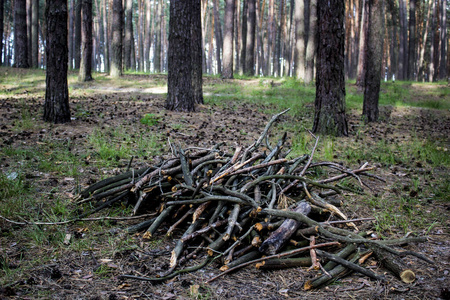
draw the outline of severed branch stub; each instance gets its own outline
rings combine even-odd
[[[232,271],[254,264],[261,269],[314,266],[310,272],[325,272],[325,277],[312,281],[308,288],[316,288],[330,282],[330,275],[335,279],[354,270],[378,281],[384,278],[355,263],[361,247],[375,246],[380,249],[377,256],[387,268],[400,274],[407,269],[395,261],[405,255],[414,255],[429,262],[423,255],[406,251],[396,251],[391,245],[412,242],[423,242],[424,238],[411,238],[398,240],[376,241],[365,238],[363,232],[357,232],[354,221],[375,221],[365,216],[348,220],[344,210],[336,207],[345,201],[339,182],[346,177],[365,187],[365,180],[379,180],[377,176],[367,173],[375,168],[365,164],[353,170],[331,162],[314,162],[314,155],[319,145],[317,136],[311,152],[295,158],[288,154],[287,144],[288,138],[285,133],[272,148],[269,144],[269,129],[287,110],[272,117],[258,139],[248,147],[238,146],[230,151],[222,150],[220,144],[210,149],[183,148],[179,146],[172,148],[175,156],[154,165],[124,173],[98,182],[88,187],[77,196],[77,204],[89,207],[83,217],[91,213],[96,213],[115,205],[131,205],[135,215],[150,214],[149,218],[125,230],[130,233],[142,232],[141,239],[155,239],[169,235],[176,240],[171,253],[169,269],[159,274],[136,274],[122,275],[121,279],[130,279],[162,282],[183,274],[196,271],[212,263],[221,265],[220,274],[209,279],[207,283]],[[329,262],[322,267],[317,257]],[[325,171],[315,172],[320,167]]]

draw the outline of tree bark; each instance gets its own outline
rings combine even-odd
[[[364,64],[365,74],[365,83],[363,107],[363,115],[367,122],[374,122],[378,120],[379,111],[378,108],[381,74],[381,64],[383,53],[383,34],[384,30],[383,9],[383,0],[369,0],[369,24],[368,33],[366,39],[365,65]]]
[[[406,13],[406,9],[405,0],[399,0],[399,8],[400,30],[400,39],[399,59],[398,76],[399,80],[405,80],[407,77],[407,64],[408,60],[407,58],[408,54],[407,43],[407,36]]]
[[[225,0],[225,12],[224,21],[225,29],[223,49],[223,70],[222,77],[226,79],[233,79],[233,61],[234,45],[233,41],[234,31],[234,9],[235,11],[234,5],[235,0]]]
[[[304,80],[305,74],[305,27],[304,23],[305,11],[305,0],[296,0],[295,5],[295,18],[296,38],[294,59],[295,59],[294,71],[297,79]]]
[[[415,18],[416,10],[416,0],[410,0],[409,3],[410,8],[409,13],[409,39],[407,67],[407,79],[409,80],[413,80],[415,79],[415,75],[416,53],[416,37],[415,33],[416,25],[416,16]]]
[[[440,43],[441,47],[440,52],[441,56],[440,59],[439,78],[442,79],[446,79],[447,75],[447,21],[447,17],[446,19],[447,11],[447,0],[440,0],[441,4],[441,20],[440,25],[441,23],[440,38]]]
[[[162,39],[161,32],[161,24],[162,8],[161,3],[162,5],[162,0],[159,0],[157,6],[156,18],[155,27],[155,38],[154,65],[154,69],[156,73],[162,72],[161,71],[161,37]]]
[[[428,0],[428,8],[425,29],[422,40],[422,46],[420,50],[419,60],[418,65],[419,65],[418,78],[420,81],[424,80],[425,75],[424,72],[425,71],[424,60],[425,53],[428,37],[428,32],[430,25],[431,14],[432,10],[432,6],[433,0]]]
[[[192,90],[194,102],[198,104],[204,104],[203,97],[202,82],[203,84],[202,75],[202,58],[203,54],[202,45],[202,35],[201,12],[201,0],[191,0],[193,3],[192,11],[191,30],[191,50],[192,84]]]
[[[109,49],[110,44],[109,33],[108,22],[107,7],[109,3],[110,2],[106,0],[102,0],[103,6],[102,10],[103,18],[104,38],[104,61],[105,67],[104,72],[109,73],[110,71],[110,47]]]
[[[306,50],[305,63],[305,74],[304,80],[305,84],[310,84],[314,77],[314,59],[316,54],[317,44],[317,0],[310,0],[310,17],[308,39]]]
[[[26,0],[15,0],[14,21],[14,43],[15,63],[15,67],[22,68],[29,68],[28,59],[28,48],[27,29]]]
[[[219,0],[214,0],[214,5],[213,9],[214,13],[214,29],[216,44],[216,54],[217,68],[217,72],[218,74],[222,74],[222,67],[221,54],[223,47],[222,31],[221,26],[219,11]]]
[[[195,111],[195,102],[193,97],[192,88],[191,34],[192,10],[192,0],[185,1],[171,1],[170,6],[169,36],[168,63],[168,94],[165,105],[167,110],[184,111]]]
[[[243,0],[242,24],[241,35],[242,40],[241,45],[241,50],[240,48],[241,53],[240,58],[240,75],[244,74],[245,66],[246,53],[247,37],[247,26],[248,6],[248,0]]]
[[[38,38],[39,34],[38,30],[39,10],[39,1],[37,0],[31,0],[32,2],[32,7],[31,34],[31,67],[36,68],[40,67],[39,66],[38,60],[39,54],[39,40]]]
[[[145,27],[145,43],[144,54],[146,65],[146,72],[150,72],[150,62],[151,56],[150,58],[151,40],[151,3],[148,1],[146,1],[146,11],[145,20],[146,18]]]
[[[313,132],[318,132],[324,134],[329,134],[339,136],[348,135],[348,130],[345,109],[345,91],[344,68],[344,45],[345,41],[344,18],[344,2],[341,0],[318,0],[317,10],[318,20],[318,40],[316,86],[315,113]]]
[[[364,83],[365,75],[364,62],[365,54],[364,56],[366,45],[366,38],[368,27],[368,0],[362,0],[363,2],[362,6],[360,34],[359,37],[359,53],[357,69],[357,77],[356,84],[359,88],[363,88],[365,84]]]
[[[125,0],[125,29],[123,45],[124,47],[124,56],[123,54],[124,60],[124,65],[126,70],[132,69],[131,68],[131,64],[132,66],[131,59],[132,44],[133,26],[133,1],[131,0]]]
[[[3,35],[4,19],[3,14],[4,16],[4,0],[0,0],[0,37],[0,65],[3,65],[3,57],[2,53],[3,47]]]
[[[68,90],[67,75],[68,66],[67,25],[67,0],[46,0],[46,19],[47,23],[46,46],[47,57],[46,76],[46,88],[44,108],[44,121],[56,123],[63,123],[70,122],[70,114]]]
[[[122,37],[123,17],[122,0],[112,0],[112,27],[111,60],[111,69],[110,73],[111,77],[116,78],[122,76]]]
[[[255,60],[254,56],[255,42],[256,20],[255,0],[247,0],[248,6],[247,30],[246,48],[245,63],[245,67],[244,74],[248,76],[254,76],[254,70]]]
[[[82,0],[82,50],[82,57],[80,65],[79,75],[78,80],[82,82],[89,81],[93,80],[92,75],[92,57],[93,49],[92,16],[92,0]]]
[[[81,37],[82,31],[81,16],[82,4],[82,0],[78,0],[76,1],[75,14],[75,25],[74,46],[74,53],[75,69],[79,69],[80,68],[81,56]]]

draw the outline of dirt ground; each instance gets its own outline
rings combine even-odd
[[[450,299],[450,251],[449,222],[431,228],[428,242],[404,247],[421,253],[435,261],[434,266],[410,257],[403,260],[416,271],[416,281],[412,284],[404,284],[375,263],[371,268],[378,273],[386,273],[387,283],[376,282],[355,273],[333,285],[315,291],[304,291],[303,286],[306,280],[314,277],[318,272],[303,268],[269,271],[263,271],[249,267],[223,277],[209,284],[203,282],[220,273],[216,263],[196,272],[181,275],[167,282],[160,284],[118,279],[120,274],[156,274],[167,267],[170,252],[175,240],[167,238],[157,244],[144,240],[138,234],[128,238],[135,240],[136,247],[120,248],[110,257],[99,257],[100,250],[113,240],[124,237],[112,232],[91,232],[81,233],[76,223],[65,226],[60,229],[81,236],[98,235],[98,245],[82,251],[66,250],[47,248],[27,248],[25,239],[13,237],[20,234],[22,227],[1,220],[0,250],[9,258],[10,267],[29,266],[23,276],[0,288],[0,299],[249,299]],[[72,152],[81,155],[86,152],[87,140],[94,129],[122,128],[137,135],[157,133],[161,135],[161,142],[180,143],[185,146],[210,147],[221,141],[231,148],[237,145],[248,145],[257,138],[270,117],[251,105],[237,105],[221,106],[201,105],[196,113],[177,113],[164,111],[164,97],[153,90],[142,91],[138,89],[118,90],[97,87],[98,94],[89,93],[85,97],[78,90],[79,96],[71,100],[74,119],[70,124],[54,125],[43,123],[40,118],[43,102],[42,97],[30,97],[24,92],[21,102],[14,97],[0,99],[0,147],[27,147],[42,142],[46,135],[73,141]],[[382,139],[409,139],[412,126],[419,136],[424,135],[443,140],[449,145],[450,127],[450,112],[415,108],[401,109],[391,109],[382,107],[383,118],[390,121],[366,126],[361,144],[370,144]],[[58,186],[58,193],[69,196],[74,194],[74,182],[58,174],[39,175],[33,170],[28,170],[30,185],[39,183],[40,193],[44,194]],[[381,166],[375,173],[387,179],[388,186],[377,186],[379,190],[386,189],[402,180],[401,174],[409,171],[411,166],[397,166],[393,168]],[[99,169],[90,164],[83,166],[82,187],[86,186],[118,170]],[[36,128],[20,132],[14,131],[14,124],[20,121],[24,104],[29,108],[35,122],[39,124]],[[370,211],[363,205],[358,205],[359,197],[352,195],[343,210],[351,216],[370,217]],[[423,202],[420,210],[438,209],[444,215],[449,216],[450,203],[446,202]],[[361,139],[358,116],[350,112],[350,139]],[[138,121],[148,112],[162,117],[157,126],[145,126]],[[143,154],[134,160],[134,167],[154,162],[159,158]],[[40,256],[54,253],[54,258],[45,265],[33,263]],[[107,265],[109,272],[107,276],[101,276],[97,271],[100,265]],[[0,158],[0,169],[5,169],[12,163]],[[281,122],[292,121],[293,116],[282,116]],[[440,172],[437,176],[449,176],[444,167]],[[119,227],[126,227],[128,223],[120,222]],[[118,167],[128,163],[120,161]]]

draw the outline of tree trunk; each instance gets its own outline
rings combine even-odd
[[[36,68],[40,67],[39,66],[38,58],[39,50],[39,38],[38,40],[39,34],[38,30],[39,10],[39,0],[31,0],[32,2],[32,7],[31,34],[31,67]]]
[[[240,46],[241,42],[240,31],[241,26],[240,17],[240,0],[236,0],[234,4],[235,9],[234,14],[234,55],[233,53],[234,59],[234,72],[239,72],[240,64]]]
[[[391,30],[392,34],[391,39],[391,70],[392,80],[394,81],[397,76],[398,57],[397,54],[397,28],[398,26],[396,9],[395,2],[390,0],[388,2],[390,14],[391,16]]]
[[[409,44],[408,48],[409,52],[408,51],[407,78],[409,80],[413,80],[415,79],[415,75],[414,73],[415,69],[416,57],[416,51],[415,53],[416,47],[416,39],[415,35],[416,19],[415,15],[416,13],[416,0],[410,0],[409,3],[410,8],[409,13]]]
[[[124,48],[123,50],[124,52],[123,56],[125,69],[127,70],[131,69],[131,56],[132,46],[133,24],[133,0],[125,0],[125,11],[124,9],[125,15],[125,28],[123,44]]]
[[[439,78],[442,79],[446,79],[447,75],[447,20],[446,16],[447,12],[447,0],[440,0],[441,4],[440,10],[441,12],[441,18],[440,25],[441,23],[440,38],[440,46],[441,44],[440,55],[441,53],[440,59]]]
[[[144,55],[146,64],[145,68],[146,72],[150,72],[150,62],[151,36],[151,5],[150,1],[146,1],[145,30],[145,42]]]
[[[294,59],[295,59],[294,71],[297,79],[304,80],[305,74],[305,28],[304,24],[305,10],[304,6],[305,2],[304,0],[296,0],[295,5],[295,18],[296,38]]]
[[[245,67],[244,74],[248,76],[254,76],[254,72],[255,58],[254,60],[255,41],[256,19],[255,0],[247,0],[248,4],[247,32],[246,48]]]
[[[2,53],[3,47],[3,35],[4,19],[3,14],[4,16],[4,0],[0,0],[0,37],[0,65],[3,65],[3,57]]]
[[[306,50],[305,63],[305,69],[304,80],[305,84],[310,84],[314,77],[314,60],[316,52],[317,46],[317,0],[310,0],[310,17],[308,39]]]
[[[82,82],[86,81],[90,81],[93,79],[91,74],[92,72],[92,61],[93,45],[92,22],[92,0],[83,0],[82,3],[82,50],[82,57],[80,65],[79,75],[78,80]]]
[[[28,59],[28,47],[27,30],[26,0],[15,0],[14,21],[14,39],[15,67],[22,68],[29,68]]]
[[[426,21],[424,35],[423,33],[422,46],[420,52],[418,66],[419,64],[418,79],[420,81],[424,80],[425,76],[424,72],[425,68],[424,63],[424,59],[427,42],[428,35],[428,31],[430,26],[430,22],[432,9],[432,4],[433,0],[429,0],[428,3],[428,8]]]
[[[26,16],[27,36],[27,44],[28,53],[27,55],[28,65],[30,68],[32,64],[31,51],[32,46],[31,43],[31,34],[32,10],[32,0],[26,0]]]
[[[234,28],[234,9],[235,11],[234,4],[235,0],[225,0],[225,10],[224,21],[225,29],[223,49],[223,70],[222,77],[226,79],[233,79],[233,55],[234,51],[233,48],[234,42],[233,44]]]
[[[111,71],[110,75],[114,78],[120,77],[122,74],[122,34],[123,20],[122,15],[123,17],[122,0],[112,0],[112,27],[111,60]]]
[[[61,123],[70,122],[70,114],[68,90],[67,75],[68,66],[67,25],[67,0],[46,0],[46,19],[47,23],[46,46],[47,57],[46,76],[46,88],[44,108],[44,121],[56,123]]]
[[[70,2],[69,17],[68,39],[68,57],[69,69],[73,69],[74,45],[74,16],[75,0],[71,0]]]
[[[214,13],[214,29],[216,44],[216,54],[217,68],[217,72],[218,74],[222,74],[222,69],[221,52],[223,48],[223,44],[222,33],[220,18],[219,11],[219,0],[214,0],[214,5],[213,9]]]
[[[407,65],[408,61],[407,57],[408,55],[407,46],[408,38],[407,34],[406,13],[406,9],[405,0],[399,0],[399,8],[400,30],[400,42],[399,59],[398,76],[399,80],[405,80],[407,77]]]
[[[202,82],[203,84],[202,75],[202,58],[203,54],[202,47],[202,35],[201,12],[201,0],[192,0],[192,4],[191,37],[191,47],[192,87],[193,98],[195,103],[200,104],[204,103],[203,99]]]
[[[75,69],[79,69],[80,68],[81,56],[81,35],[82,31],[81,29],[82,27],[81,20],[82,0],[77,0],[76,4],[75,15],[75,26],[74,47],[74,51]]]
[[[366,44],[365,46],[367,32],[368,28],[368,0],[363,0],[361,18],[361,23],[359,39],[359,53],[357,69],[357,76],[356,85],[360,88],[364,87],[365,72],[364,65],[365,52]]]
[[[240,75],[244,74],[245,66],[247,38],[247,27],[248,7],[248,0],[243,0],[242,24],[241,37],[242,40],[241,45],[240,66]]]
[[[103,11],[103,18],[104,38],[104,55],[105,72],[108,73],[110,72],[110,47],[109,49],[110,44],[109,33],[108,22],[107,7],[109,3],[110,2],[106,0],[102,0],[103,4],[102,13]]]
[[[155,33],[154,61],[154,69],[156,73],[162,72],[161,71],[161,38],[162,40],[161,31],[161,26],[162,18],[161,20],[162,12],[162,0],[159,0],[157,5],[156,12]]]
[[[344,2],[341,0],[318,0],[317,10],[318,20],[318,40],[317,63],[315,113],[313,132],[335,135],[337,136],[348,135],[348,130],[345,109],[345,91],[344,68],[344,45],[345,41],[344,18]]]
[[[363,107],[363,115],[367,122],[374,122],[378,120],[379,111],[378,108],[381,74],[381,64],[383,52],[383,34],[384,30],[383,9],[383,0],[369,0],[369,24],[368,33],[366,38],[365,67],[364,65],[365,73],[365,83]]]
[[[168,65],[168,95],[166,101],[166,109],[178,111],[195,111],[195,103],[192,91],[192,69],[191,46],[192,0],[184,1],[170,1],[170,8],[169,34]]]

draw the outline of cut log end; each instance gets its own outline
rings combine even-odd
[[[305,282],[304,286],[304,290],[309,290],[313,288],[313,285],[312,285],[310,280],[309,280]]]
[[[415,281],[416,277],[415,273],[412,270],[408,269],[403,271],[400,274],[400,279],[405,283],[413,283]]]

